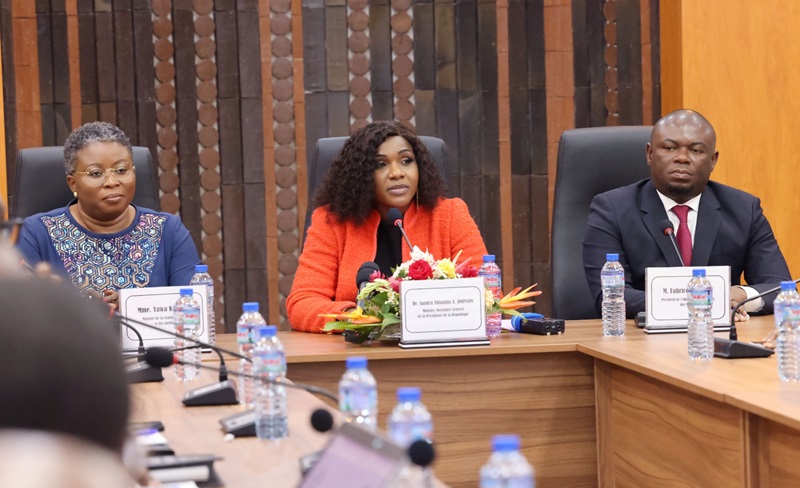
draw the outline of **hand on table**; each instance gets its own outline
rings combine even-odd
[[[743,301],[747,299],[747,295],[745,291],[741,287],[737,286],[732,286],[730,293],[730,306],[731,308],[735,306]],[[737,309],[734,317],[736,322],[741,322],[749,320],[749,315],[742,306]]]

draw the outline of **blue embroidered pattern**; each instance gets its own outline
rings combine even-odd
[[[88,235],[70,221],[65,213],[54,217],[42,217],[42,221],[47,229],[52,242],[75,286],[81,291],[92,290],[102,293],[104,289],[117,289],[147,286],[157,257],[166,216],[151,214],[141,214],[137,225],[125,235],[108,238],[97,238]]]

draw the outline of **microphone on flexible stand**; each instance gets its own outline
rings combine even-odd
[[[191,338],[178,333],[173,330],[170,330],[131,318],[123,316],[115,311],[114,316],[118,318],[121,322],[131,323],[142,326],[191,342],[195,343],[204,348],[221,352],[237,358],[252,362],[252,360],[237,352],[207,343],[195,338]]]
[[[228,372],[222,353],[251,361],[238,353],[206,343],[197,339],[188,337],[170,330],[123,316],[118,313],[114,314],[125,327],[133,328],[128,322],[132,322],[197,344],[197,347],[207,348],[216,352],[220,359],[220,376],[219,383],[194,389],[188,392],[184,398],[183,403],[188,406],[231,405],[239,403],[237,397],[235,383],[227,379]],[[139,374],[158,375],[159,379],[148,381],[163,381],[163,375],[160,367],[152,367],[147,361],[149,350],[138,357],[144,357],[145,363],[141,363],[138,369],[144,369],[144,372]]]
[[[715,356],[730,359],[758,357],[767,357],[773,354],[773,350],[756,344],[738,341],[738,335],[735,323],[735,312],[745,304],[754,300],[771,294],[780,291],[781,287],[777,286],[741,301],[735,305],[732,309],[729,339],[715,338]],[[800,279],[792,281],[799,284]]]
[[[375,262],[364,262],[358,270],[356,277],[356,285],[358,289],[358,295],[370,282],[370,276],[376,271],[380,273],[380,268]],[[365,299],[359,299],[357,303],[358,306],[363,309],[365,304]]]
[[[219,419],[224,432],[240,437],[255,436],[255,412],[251,409]],[[153,367],[164,368],[176,364],[194,366],[198,368],[218,372],[219,368],[199,363],[192,363],[181,360],[168,349],[159,347],[150,347],[145,356],[145,361]],[[338,407],[338,396],[326,389],[311,385],[267,379],[259,376],[230,371],[229,375],[257,380],[263,383],[281,385],[286,387],[300,389],[316,395],[328,398]],[[184,398],[184,404],[186,404],[186,398],[193,392],[188,392]]]
[[[413,250],[413,247],[404,229],[403,224],[403,216],[399,209],[393,207],[388,210],[387,215],[387,219],[392,222],[395,226],[399,228],[409,248],[409,250]]]
[[[123,321],[119,321],[121,325],[134,332],[138,340],[138,346],[136,358],[139,360],[136,363],[126,367],[126,375],[130,384],[134,384],[148,382],[159,382],[165,380],[160,369],[151,367],[144,360],[144,356],[146,352],[142,335],[135,327]]]
[[[218,369],[219,375],[219,382],[215,384],[199,387],[189,391],[185,394],[182,403],[187,406],[235,405],[239,403],[237,395],[235,382],[228,380],[228,370],[221,352],[216,348],[211,348],[218,356],[220,360],[220,365]],[[197,345],[180,348],[171,350],[172,353],[190,349],[200,348],[203,346]],[[150,348],[145,355],[145,362],[149,352],[156,348]]]
[[[664,219],[659,223],[663,233],[669,237],[675,251],[682,266],[687,266],[684,262],[680,251],[677,244],[674,232],[674,228],[672,222],[668,219]]]

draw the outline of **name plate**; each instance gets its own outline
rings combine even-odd
[[[400,285],[402,326],[402,342],[407,343],[486,339],[485,312],[485,287],[483,277],[446,280],[403,281]]]
[[[704,269],[713,289],[713,301],[711,315],[714,325],[720,325],[725,326],[730,324],[730,266],[710,266],[706,267],[651,267],[645,269],[646,317],[646,328],[656,328],[687,327],[689,315],[687,307],[687,286],[692,277],[692,270],[697,269]]]
[[[175,286],[119,289],[119,313],[123,316],[166,330],[175,331],[173,316],[173,307],[180,296],[180,288],[192,288],[193,296],[200,306],[200,329],[197,334],[200,341],[208,342],[207,286],[203,285]],[[130,321],[131,326],[135,328],[142,336],[146,348],[155,346],[173,348],[175,337],[166,333]],[[133,331],[121,324],[122,350],[136,350],[138,346],[138,339]]]

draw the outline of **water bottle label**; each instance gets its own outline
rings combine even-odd
[[[200,328],[200,313],[198,308],[188,307],[175,307],[177,308],[174,312],[174,319],[176,327],[180,327],[183,329],[188,329],[195,330]]]
[[[533,481],[528,477],[516,477],[512,479],[498,477],[497,479],[482,478],[480,488],[531,488],[533,486]]]
[[[362,387],[354,387],[347,390],[344,395],[341,396],[341,401],[340,410],[344,412],[353,411],[375,410],[377,403],[377,392],[374,388]]]
[[[787,322],[791,323],[796,324],[800,323],[800,304],[790,304],[782,307],[782,322]]]
[[[711,306],[713,302],[713,289],[704,289],[702,290],[689,290],[688,295],[689,305],[697,307],[702,307]]]
[[[258,374],[277,375],[281,375],[285,370],[285,355],[278,353],[262,353],[254,355],[253,360],[253,368]]]
[[[432,439],[432,426],[429,422],[424,424],[418,424],[410,425],[406,424],[395,427],[391,433],[391,439],[397,444],[402,447],[409,447],[414,441],[422,439]]]
[[[237,328],[237,344],[248,344],[252,343],[252,332],[253,328],[249,325],[245,325]]]
[[[624,286],[624,275],[620,273],[616,273],[612,274],[601,274],[601,283],[602,287],[611,287]]]

